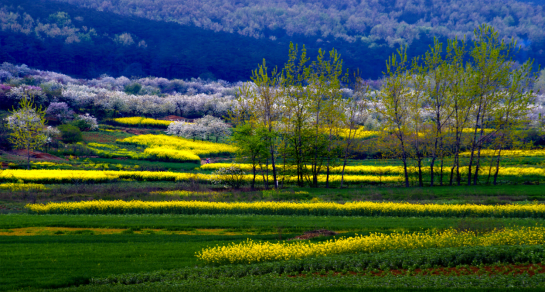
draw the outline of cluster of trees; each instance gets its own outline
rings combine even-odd
[[[224,122],[222,119],[208,115],[207,115],[202,118],[194,120],[194,123],[178,122],[174,122],[169,125],[166,133],[169,134],[183,137],[195,140],[195,139],[210,140],[214,137],[217,143],[220,138],[224,138],[230,135],[230,125]]]
[[[253,165],[253,175],[260,169],[266,174],[271,170],[276,185],[285,173],[296,174],[300,185],[306,183],[316,187],[319,173],[326,171],[326,186],[329,187],[329,171],[332,166],[345,165],[353,149],[366,146],[362,140],[356,139],[366,116],[375,115],[382,121],[381,137],[374,141],[384,156],[402,159],[405,175],[405,185],[409,186],[409,162],[415,162],[418,171],[419,185],[423,187],[424,159],[430,159],[430,184],[434,185],[436,175],[440,184],[444,182],[444,167],[450,176],[449,184],[462,184],[461,169],[467,167],[467,184],[477,184],[482,159],[481,152],[486,145],[495,151],[496,170],[492,183],[496,183],[502,150],[518,143],[517,135],[522,127],[527,127],[529,122],[526,118],[537,97],[530,89],[537,76],[532,73],[532,61],[516,67],[511,59],[516,49],[515,42],[504,42],[492,27],[483,24],[474,33],[474,41],[452,39],[445,45],[438,41],[422,56],[410,59],[403,48],[388,59],[384,82],[380,91],[372,94],[358,77],[353,84],[354,95],[346,100],[342,96],[342,85],[348,77],[342,70],[342,62],[335,50],[331,51],[328,58],[320,51],[317,60],[310,63],[304,48],[299,55],[297,47],[290,46],[289,60],[281,71],[268,69],[265,63],[252,73],[253,85],[241,88],[237,105],[232,114],[232,119],[238,126],[234,131],[233,138],[241,150],[240,157]],[[471,152],[466,167],[461,160],[460,154],[463,149]],[[440,171],[435,170],[438,159]]]
[[[70,110],[80,113],[89,113],[100,119],[122,116],[139,116],[143,115],[156,118],[174,114],[190,118],[200,118],[207,114],[219,117],[226,115],[235,97],[235,93],[240,83],[231,84],[222,80],[214,81],[207,81],[199,79],[183,80],[152,77],[130,79],[124,76],[116,78],[106,76],[96,79],[87,80],[83,79],[75,79],[65,75],[53,72],[36,70],[23,65],[18,66],[3,62],[0,66],[0,81],[4,82],[0,87],[0,110],[8,110],[17,105],[26,92],[33,95],[35,103],[45,108],[58,106],[60,102],[67,106],[67,110],[60,109],[52,116],[61,115],[57,118],[63,119],[70,116]]]
[[[452,3],[448,1],[374,1],[346,2],[258,1],[235,4],[230,1],[68,1],[0,0],[0,19],[0,62],[23,63],[33,67],[60,72],[79,78],[95,78],[104,73],[114,76],[153,76],[188,79],[199,76],[203,79],[221,79],[231,81],[248,80],[248,73],[265,57],[270,64],[282,66],[288,42],[305,44],[314,59],[319,48],[337,48],[347,68],[360,68],[363,79],[376,79],[381,76],[385,60],[400,44],[408,44],[408,55],[412,57],[424,53],[433,42],[433,36],[443,39],[468,33],[480,22],[490,23],[498,29],[502,37],[516,37],[524,47],[517,56],[520,63],[530,57],[544,63],[544,12],[539,6],[511,1],[492,0],[484,3],[467,0]]]

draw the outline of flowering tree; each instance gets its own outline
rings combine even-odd
[[[49,146],[49,145],[52,141],[52,137],[57,137],[61,135],[61,132],[55,127],[47,126],[47,127],[43,129],[43,135],[44,135],[46,139],[46,144],[48,148]]]
[[[215,136],[217,142],[219,137],[229,136],[230,132],[230,126],[221,120],[221,119],[208,115],[200,119],[195,120],[195,123],[177,122],[171,123],[168,128],[166,132],[168,134],[184,137],[190,139],[197,139],[195,138],[207,139],[212,136]]]
[[[84,115],[77,115],[75,119],[74,124],[83,131],[90,131],[97,130],[98,128],[98,124],[96,118],[87,113]]]
[[[45,121],[44,117],[46,113],[39,107],[35,107],[31,97],[25,96],[21,100],[19,109],[11,112],[11,114],[7,119],[8,128],[13,132],[10,135],[10,142],[18,149],[27,149],[27,169],[30,169],[30,151],[41,148],[41,146],[45,143],[47,138],[43,131]]]
[[[202,127],[204,130],[204,135],[206,138],[211,136],[215,136],[218,143],[218,137],[224,137],[229,136],[230,132],[230,126],[219,118],[210,115],[206,115],[205,117],[195,120],[195,124]]]
[[[216,184],[224,184],[225,188],[231,187],[237,189],[241,187],[244,183],[245,173],[239,166],[235,164],[231,164],[229,167],[221,168],[211,174],[210,179],[211,183]]]
[[[63,123],[65,123],[73,119],[75,113],[69,107],[65,102],[51,102],[46,111],[46,115],[54,117],[56,118]]]

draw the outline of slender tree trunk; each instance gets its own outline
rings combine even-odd
[[[343,188],[344,176],[345,169],[348,157],[348,152],[350,145],[351,130],[349,132],[349,140],[348,140],[346,145],[344,158],[342,170],[341,179],[341,183],[340,188]]]
[[[480,132],[480,136],[478,142],[478,146],[476,162],[476,167],[474,175],[474,185],[477,185],[478,180],[478,176],[480,164],[481,152],[482,146],[483,140],[482,142],[484,131],[483,125],[484,127],[483,120],[483,114],[482,116],[482,123],[481,121],[482,127]]]
[[[418,172],[419,186],[422,187],[423,187],[422,169],[422,158],[418,158],[417,161],[418,159]]]
[[[267,190],[269,187],[269,181],[268,183],[269,177],[269,161],[270,160],[266,159],[266,174],[264,182],[265,182],[265,189]]]
[[[501,152],[502,149],[500,147],[499,152],[497,158],[496,164],[496,168],[494,176],[493,183],[495,185],[497,184],[497,180],[500,166]]]
[[[252,182],[251,185],[251,189],[254,190],[255,188],[256,172],[256,164],[254,163],[252,168],[253,176]]]
[[[405,178],[405,186],[408,187],[409,187],[409,178],[407,168],[407,164],[406,157],[403,157],[404,172]]]
[[[470,186],[472,181],[471,182],[472,176],[472,168],[474,156],[474,151],[476,150],[477,142],[478,127],[480,119],[480,116],[482,108],[482,99],[481,97],[480,100],[479,106],[476,118],[476,120],[474,128],[474,134],[471,146],[471,151],[469,160],[468,171],[467,185]]]
[[[444,162],[443,155],[440,160],[440,181],[439,183],[441,187],[443,184],[443,172]]]
[[[27,170],[30,170],[30,146],[28,142],[27,145]]]
[[[340,188],[343,188],[344,176],[345,169],[347,160],[346,156],[343,163],[341,178],[341,183]]]

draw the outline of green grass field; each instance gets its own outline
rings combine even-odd
[[[284,239],[290,238],[305,231],[320,228],[351,231],[340,235],[350,236],[356,232],[365,235],[374,232],[387,233],[405,231],[424,231],[457,227],[462,219],[447,218],[350,217],[276,216],[188,216],[162,215],[132,215],[128,216],[100,215],[87,216],[79,215],[20,215],[14,214],[0,216],[0,231],[7,231],[14,228],[31,227],[127,228],[142,229],[191,230],[197,228],[224,228],[234,232],[240,232],[244,235],[162,235],[156,234],[140,235],[132,234],[90,235],[87,231],[79,235],[39,236],[0,236],[0,257],[2,261],[0,268],[0,290],[16,289],[28,287],[37,288],[54,288],[86,283],[91,278],[126,273],[149,272],[162,269],[178,269],[198,264],[195,253],[205,247],[243,241],[247,239],[276,241],[280,235]],[[543,220],[523,219],[499,219],[494,222],[503,226],[529,226],[544,225]],[[475,224],[486,223],[491,219],[474,219]],[[274,233],[275,234],[252,235],[244,234],[248,232]]]
[[[434,234],[452,228],[460,232],[468,229],[484,233],[511,227],[545,227],[544,219],[519,218],[375,217],[244,215],[29,215],[24,208],[27,203],[71,202],[94,200],[137,200],[150,201],[195,200],[232,202],[275,201],[308,202],[320,201],[342,203],[356,201],[456,204],[528,204],[533,201],[545,202],[545,189],[543,177],[499,176],[500,185],[485,185],[486,177],[480,175],[480,185],[416,187],[416,177],[412,176],[412,187],[401,187],[399,183],[387,185],[352,185],[347,188],[315,188],[284,185],[281,192],[263,193],[263,184],[252,190],[247,186],[241,189],[228,189],[203,182],[153,182],[113,181],[109,183],[48,185],[46,190],[11,191],[7,189],[0,190],[0,290],[51,291],[350,291],[437,291],[451,287],[453,291],[544,291],[544,272],[534,275],[498,274],[493,277],[463,276],[426,276],[419,274],[378,277],[366,274],[356,277],[346,272],[347,268],[369,274],[379,267],[362,269],[366,254],[346,255],[337,255],[322,259],[302,259],[289,262],[277,262],[211,267],[205,266],[194,255],[204,248],[242,242],[247,240],[277,242],[287,240],[311,230],[324,229],[337,232],[336,238],[377,233],[386,235],[401,232]],[[394,269],[392,258],[399,258],[398,268],[410,262],[415,264],[412,270],[434,266],[447,267],[453,263],[462,266],[480,266],[472,257],[503,267],[522,258],[523,264],[545,265],[542,249],[537,255],[529,251],[537,246],[521,246],[527,252],[519,254],[498,253],[501,248],[518,248],[513,246],[494,247],[477,250],[451,249],[451,263],[440,262],[447,255],[442,251],[418,249],[412,253],[398,250],[370,254],[383,270]],[[62,157],[76,156],[62,162],[61,169],[88,169],[170,171],[210,173],[196,168],[198,164],[97,157],[87,153],[83,145],[54,150]],[[116,140],[142,133],[163,133],[156,129],[126,129],[108,126],[109,131],[85,132],[84,142],[116,144]],[[501,166],[544,168],[544,157],[505,157]],[[401,164],[399,160],[387,159],[349,160],[348,165],[388,166]],[[206,195],[183,197],[156,194],[152,192],[172,190],[210,192]],[[1,162],[14,162],[23,167],[24,161],[10,154],[0,157]],[[315,243],[331,240],[327,235],[309,239]],[[232,162],[234,157],[215,158],[214,162]],[[131,151],[143,151],[134,145],[123,145]],[[482,167],[488,167],[489,158],[482,160]],[[123,279],[127,284],[115,284],[116,279]],[[276,272],[261,273],[262,269],[272,269]],[[302,277],[295,277],[303,271],[310,272]],[[343,262],[347,265],[341,269],[338,264]],[[332,273],[346,273],[333,277]]]

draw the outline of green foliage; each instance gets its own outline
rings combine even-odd
[[[134,83],[126,86],[125,87],[125,93],[129,94],[136,95],[139,93],[143,86],[138,83]]]
[[[63,124],[65,125],[60,125],[58,128],[59,131],[61,131],[61,140],[65,143],[75,143],[83,141],[82,133],[81,132],[79,128],[73,125],[69,124]]]

